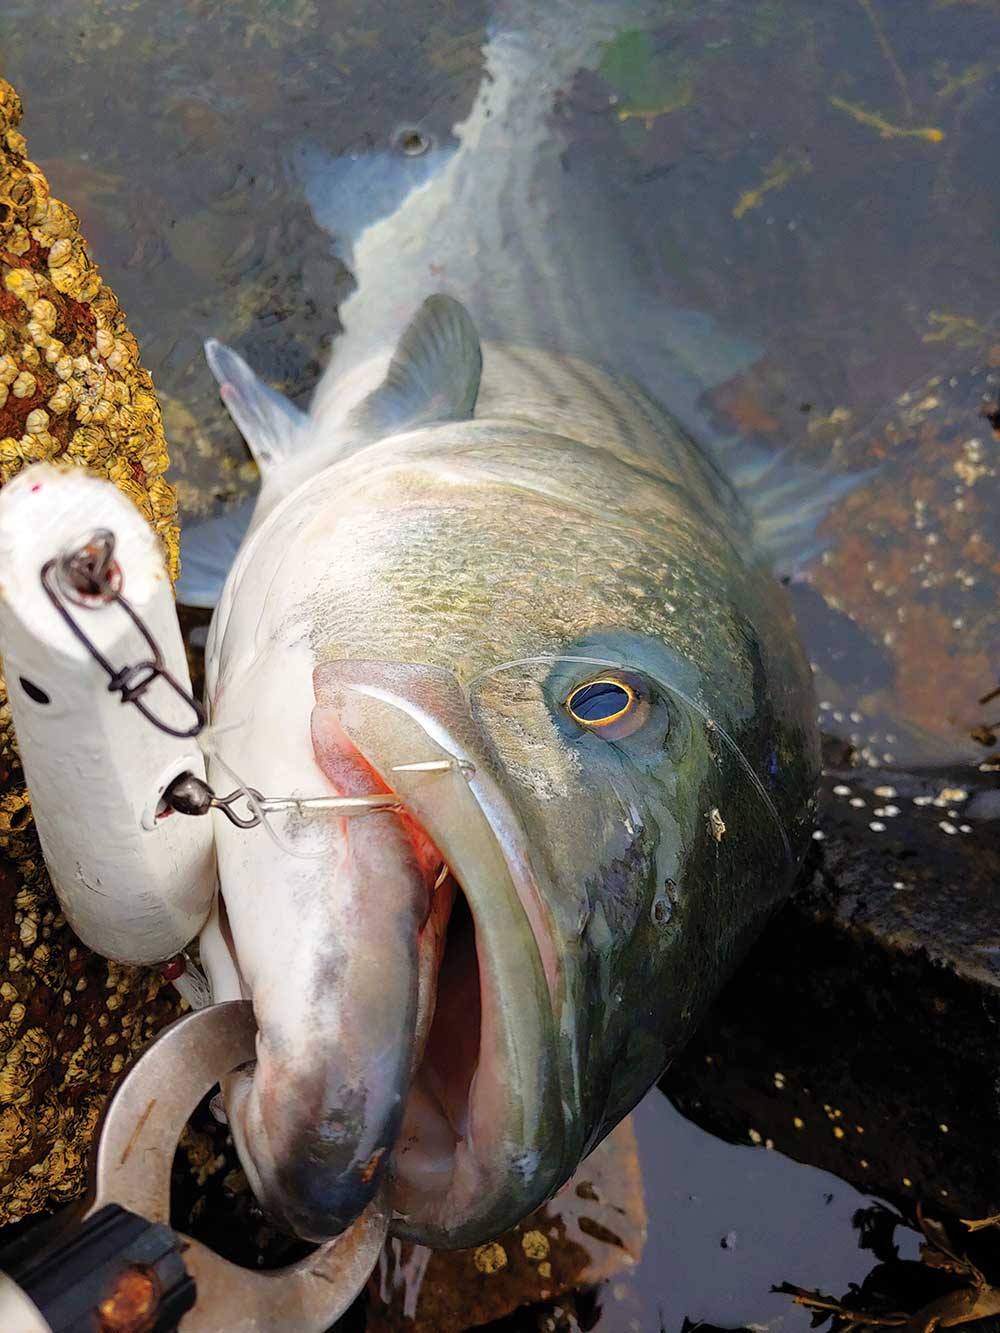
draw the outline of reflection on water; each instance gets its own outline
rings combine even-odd
[[[515,1299],[546,1299],[545,1286],[559,1289],[576,1274],[599,1285],[487,1324],[491,1330],[593,1329],[605,1333],[676,1333],[692,1327],[769,1329],[773,1333],[807,1333],[813,1313],[791,1299],[788,1288],[818,1290],[835,1299],[861,1287],[877,1273],[878,1294],[868,1291],[861,1307],[877,1311],[880,1294],[897,1302],[887,1308],[920,1308],[926,1293],[908,1267],[919,1259],[920,1238],[893,1209],[824,1171],[803,1167],[776,1151],[758,1134],[759,1146],[725,1144],[689,1122],[655,1089],[632,1114],[650,1238],[643,1249],[638,1241],[644,1210],[634,1191],[631,1132],[617,1131],[618,1145],[606,1145],[581,1166],[570,1187],[492,1247],[446,1256],[396,1240],[386,1249],[368,1296],[368,1326],[385,1332],[412,1324],[417,1333],[447,1333],[487,1319]],[[542,1281],[531,1271],[541,1256],[545,1261]]]
[[[1000,334],[995,246],[1000,187],[991,159],[1000,90],[1000,6],[974,0],[666,0],[607,37],[597,62],[552,90],[553,132],[562,136],[560,167],[571,180],[599,177],[614,205],[608,216],[661,310],[708,315],[684,369],[700,386],[694,413],[707,435],[734,434],[841,473],[876,471],[834,511],[828,526],[834,544],[793,582],[792,594],[818,674],[823,722],[875,766],[983,758],[995,744],[998,702],[979,704],[995,684],[1000,654],[996,526]],[[353,275],[313,216],[318,184],[301,162],[325,162],[342,198],[361,197],[361,174],[343,165],[392,150],[401,126],[416,126],[433,146],[418,172],[446,163],[481,83],[487,3],[400,5],[359,0],[177,0],[168,6],[123,0],[8,0],[0,17],[0,67],[24,95],[28,141],[56,191],[78,210],[95,255],[120,295],[161,394],[182,504],[191,515],[247,494],[254,476],[202,363],[201,342],[209,334],[234,343],[264,376],[299,400],[307,397],[327,356]],[[626,1329],[635,1300],[673,1329],[683,1316],[712,1323],[806,1321],[767,1288],[785,1278],[839,1291],[867,1270],[849,1219],[862,1200],[846,1186],[766,1154],[709,1145],[658,1101],[641,1112],[653,1242],[633,1286],[607,1307],[601,1327]],[[584,256],[574,272],[599,282],[604,250]],[[600,287],[608,328],[620,328],[631,312],[610,310],[607,282]],[[750,349],[739,365],[719,352],[722,345]],[[588,323],[592,342],[605,332],[598,312]],[[639,328],[655,344],[660,325]]]
[[[724,1144],[685,1120],[658,1091],[653,1093],[636,1109],[635,1118],[649,1217],[650,1244],[634,1273],[602,1293],[600,1333],[634,1333],[638,1330],[680,1330],[685,1320],[721,1328],[765,1326],[788,1333],[804,1333],[813,1322],[810,1313],[773,1288],[787,1282],[841,1294],[853,1283],[861,1284],[878,1261],[865,1243],[858,1216],[873,1206],[873,1200],[826,1172],[804,1167],[767,1148]],[[917,1235],[901,1224],[893,1236],[902,1259],[917,1257]]]

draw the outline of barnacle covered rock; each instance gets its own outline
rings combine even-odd
[[[90,260],[73,211],[50,196],[46,179],[26,155],[25,140],[17,129],[22,105],[11,86],[0,79],[0,482],[6,482],[29,462],[43,459],[83,466],[116,482],[135,502],[161,537],[172,573],[177,569],[177,529],[173,492],[166,480],[167,455],[157,399],[117,301]],[[37,844],[5,695],[0,684],[0,978],[0,1224],[74,1197],[82,1187],[88,1150],[102,1103],[122,1066],[176,1010],[173,993],[155,972],[118,966],[87,951],[70,931],[51,889]]]

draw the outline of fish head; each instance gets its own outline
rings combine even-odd
[[[789,850],[779,814],[761,791],[740,749],[699,704],[690,665],[653,636],[610,628],[528,657],[458,670],[440,663],[323,657],[301,640],[280,653],[280,686],[258,694],[257,756],[241,760],[240,772],[277,771],[298,749],[301,763],[289,789],[357,796],[394,792],[400,807],[349,819],[297,815],[282,828],[290,851],[225,832],[219,858],[235,951],[260,1023],[258,1065],[235,1080],[229,1116],[252,1182],[264,1204],[298,1233],[316,1240],[349,1226],[385,1182],[397,1233],[438,1247],[477,1244],[514,1224],[558,1189],[588,1152],[648,1090],[697,1022],[749,935],[782,890]],[[382,597],[385,642],[398,626],[397,609]]]
[[[737,739],[731,718],[711,708],[710,696],[692,663],[659,639],[623,626],[603,627],[562,646],[562,651],[485,671],[468,691],[472,710],[503,777],[541,907],[536,933],[547,941],[550,996],[555,1017],[568,1160],[577,1163],[635,1106],[682,1048],[735,963],[785,890],[797,859],[783,813]],[[770,719],[758,700],[744,718],[752,730],[766,729]],[[809,782],[810,761],[805,758],[793,781]]]
[[[277,840],[248,848],[238,835],[223,829],[219,847],[227,941],[241,991],[252,998],[259,1029],[256,1065],[231,1077],[225,1090],[230,1124],[252,1187],[267,1210],[299,1235],[316,1241],[342,1232],[370,1205],[385,1182],[398,1221],[439,1244],[468,1244],[503,1230],[562,1182],[564,1120],[556,1055],[557,1039],[546,971],[548,940],[531,918],[539,908],[517,828],[458,678],[440,667],[337,659],[312,666],[312,707],[299,708],[308,653],[282,653],[282,691],[258,694],[252,731],[237,752],[240,770],[251,771],[273,754],[272,772],[310,776],[311,790],[358,798],[393,789],[393,808],[356,818],[290,817]],[[277,730],[283,730],[281,757],[274,755]]]

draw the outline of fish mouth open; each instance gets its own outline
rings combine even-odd
[[[257,1067],[229,1090],[230,1122],[251,1183],[265,1207],[306,1239],[323,1240],[349,1227],[385,1184],[396,1234],[442,1248],[479,1243],[515,1223],[561,1184],[565,1142],[553,998],[558,969],[549,929],[508,808],[489,772],[489,763],[454,676],[431,668],[386,668],[374,686],[371,664],[335,664],[314,673],[313,747],[320,767],[340,795],[362,795],[392,787],[403,809],[343,821],[339,874],[351,877],[345,909],[332,922],[340,964],[317,968],[326,941],[317,938],[312,955],[301,960],[326,982],[313,1013],[313,1039],[284,1042],[288,1019],[279,978],[251,991],[260,1026]],[[439,772],[399,771],[398,757],[461,761]]]
[[[475,1152],[484,1150],[483,1130],[489,1127],[488,1109],[476,1105],[480,1062],[489,1059],[488,1043],[484,1049],[483,1014],[483,980],[473,915],[460,883],[445,862],[439,867],[426,931],[434,935],[423,951],[429,961],[421,968],[417,1023],[416,1060],[405,1103],[403,1119],[392,1157],[394,1207],[402,1220],[446,1208],[449,1194],[465,1188],[467,1193],[484,1169]],[[478,1145],[471,1139],[474,1124],[478,1130]]]

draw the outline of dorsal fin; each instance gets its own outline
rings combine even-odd
[[[477,329],[463,305],[441,293],[425,300],[401,337],[382,384],[349,414],[347,425],[365,438],[379,438],[435,422],[468,419],[473,413],[479,389],[482,355]]]
[[[262,382],[239,354],[226,345],[214,339],[205,342],[206,357],[212,373],[219,385],[221,397],[263,474],[275,468],[295,453],[298,438],[305,435],[307,417],[286,398]]]

